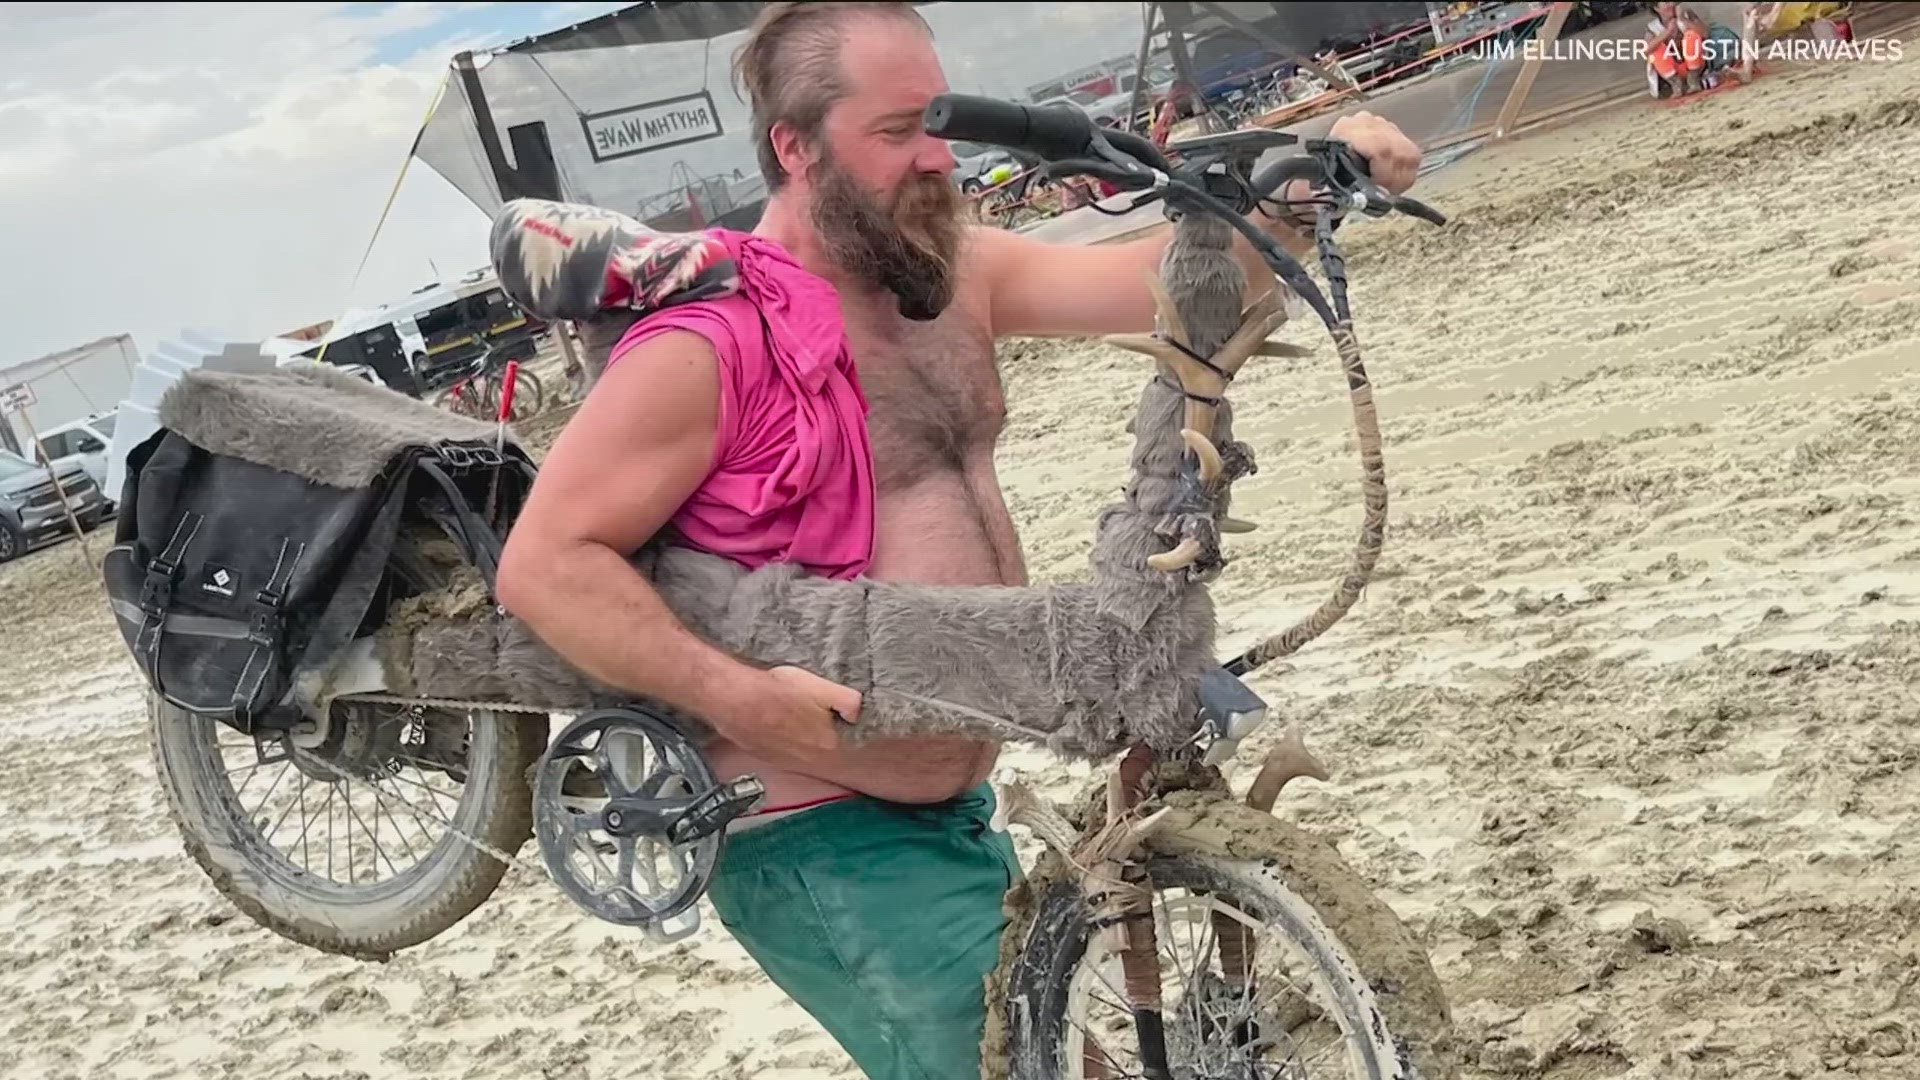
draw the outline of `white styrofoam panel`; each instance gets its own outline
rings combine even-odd
[[[158,409],[165,392],[188,370],[213,370],[229,372],[270,371],[276,369],[275,359],[263,351],[261,342],[222,339],[205,331],[190,329],[159,344],[135,367],[127,398],[117,406],[115,428],[108,460],[107,490],[116,500],[124,488],[126,459],[131,450],[160,429]]]

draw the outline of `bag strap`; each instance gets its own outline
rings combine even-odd
[[[447,495],[445,511],[428,513],[455,541],[480,572],[490,593],[494,587],[503,543],[498,531],[472,504],[456,482],[441,466],[443,462],[456,470],[495,469],[496,479],[510,467],[522,479],[522,495],[535,475],[530,462],[517,454],[503,454],[489,446],[446,443],[435,448],[435,457],[423,456],[413,466],[433,481]]]
[[[183,514],[162,553],[149,562],[140,594],[139,605],[143,615],[142,624],[135,641],[135,648],[149,657],[149,670],[158,671],[152,662],[156,657],[168,609],[171,604],[185,552],[196,535],[204,519],[198,512],[189,511]]]
[[[238,722],[251,729],[255,719],[253,703],[265,678],[275,666],[275,652],[283,645],[285,628],[283,605],[288,586],[307,549],[304,541],[294,544],[284,537],[274,568],[268,580],[255,595],[249,621],[247,638],[254,646],[237,680],[231,701],[233,714]]]

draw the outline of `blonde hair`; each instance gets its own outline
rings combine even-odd
[[[757,161],[770,190],[778,190],[788,177],[772,144],[771,130],[776,123],[787,123],[804,142],[816,140],[827,113],[848,91],[838,56],[845,28],[858,18],[890,18],[914,23],[931,33],[931,29],[912,3],[788,2],[765,4],[734,60],[734,82],[749,104]]]

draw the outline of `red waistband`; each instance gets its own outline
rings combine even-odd
[[[808,801],[781,806],[764,808],[742,816],[745,817],[757,817],[769,814],[801,810],[849,799],[855,797],[853,793],[836,794]]]

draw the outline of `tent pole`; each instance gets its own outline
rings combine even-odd
[[[473,116],[477,134],[503,203],[518,198],[523,194],[516,169],[506,161],[501,141],[474,62],[471,50],[458,53],[453,60]]]
[[[1570,12],[1572,4],[1566,0],[1559,0],[1554,4],[1539,38],[1539,46],[1527,58],[1499,114],[1490,137],[1490,141],[1499,141],[1508,135],[1530,92],[1544,58],[1551,50]]]
[[[1146,94],[1145,72],[1151,52],[1152,41],[1157,26],[1161,21],[1160,5],[1150,1],[1147,5],[1145,25],[1136,62],[1134,87],[1123,129],[1130,132],[1134,130],[1134,122],[1141,110],[1143,98]]]
[[[1208,121],[1207,128],[1209,132],[1217,130],[1216,125],[1222,125],[1229,130],[1233,127],[1219,115],[1195,78],[1186,39],[1187,16],[1191,13],[1188,4],[1181,0],[1169,0],[1159,5],[1166,25],[1169,47],[1179,81],[1188,87],[1196,97]]]

